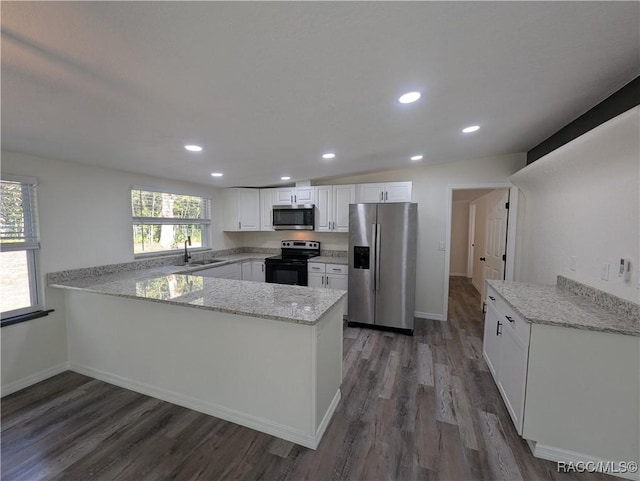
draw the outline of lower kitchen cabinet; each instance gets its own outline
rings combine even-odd
[[[242,280],[246,280],[258,282],[265,282],[265,265],[264,261],[246,261],[242,263]]]
[[[341,264],[328,264],[313,262],[308,262],[308,287],[337,289],[342,290],[347,290],[348,284],[348,266]],[[348,304],[345,300],[343,316],[346,316],[348,311]]]
[[[520,317],[501,300],[493,289],[489,286],[487,293],[483,351],[484,357],[501,394],[518,433],[522,435],[524,405],[529,344],[529,338],[530,324]]]

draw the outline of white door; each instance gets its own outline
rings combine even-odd
[[[265,263],[262,261],[251,261],[252,276],[252,280],[258,282],[265,282]]]
[[[293,204],[293,200],[295,192],[295,188],[291,187],[286,188],[280,188],[274,189],[274,193],[273,202],[274,205],[288,205]]]
[[[472,279],[473,275],[473,270],[475,247],[475,230],[476,208],[476,204],[470,202],[469,206],[468,237],[468,256],[467,277]]]
[[[260,189],[261,224],[260,230],[265,231],[270,231],[274,230],[272,224],[272,217],[273,195],[273,189]]]
[[[311,204],[315,203],[314,192],[314,188],[310,186],[311,187],[302,187],[296,188],[295,192],[294,203],[299,204]]]
[[[349,185],[337,185],[333,186],[333,210],[334,214],[333,219],[333,231],[338,232],[349,232],[349,204],[355,203],[355,187],[354,183]]]
[[[496,383],[498,383],[500,355],[500,344],[502,332],[504,328],[501,317],[491,302],[487,302],[487,308],[484,323],[483,354]]]
[[[502,395],[508,410],[516,427],[518,433],[522,434],[522,423],[526,385],[528,354],[529,345],[523,342],[516,334],[516,329],[507,322],[503,327],[503,333],[500,347],[499,364],[498,387]]]
[[[507,204],[509,200],[509,189],[500,189],[492,192],[487,195],[487,200],[485,232],[485,253],[481,258],[484,262],[483,273],[481,287],[481,299],[485,299],[486,289],[485,281],[488,279],[504,279],[506,256],[507,224],[508,212]]]
[[[357,184],[356,191],[356,195],[357,203],[375,203],[383,201],[383,194],[384,184],[370,183],[365,184]]]
[[[240,226],[240,230],[254,230],[256,231],[260,229],[260,193],[259,189],[239,189],[238,194],[238,209]]]
[[[331,274],[327,273],[326,276],[326,287],[332,289],[348,290],[348,276],[344,274]],[[343,316],[347,316],[348,310],[347,297],[345,297],[343,307]]]
[[[385,184],[384,189],[384,202],[411,202],[412,196],[412,182],[408,181],[409,182],[394,182]]]
[[[327,232],[332,230],[332,215],[333,203],[332,186],[318,186],[316,189],[316,199],[315,222],[315,230]]]
[[[309,272],[308,275],[308,287],[319,288],[324,288],[324,274],[317,273],[313,272]]]

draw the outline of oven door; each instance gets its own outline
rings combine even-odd
[[[308,286],[307,261],[279,261],[271,262],[266,259],[265,264],[266,269],[265,280],[269,283],[275,283],[293,285]]]
[[[273,214],[272,224],[275,230],[314,230],[314,205],[295,205],[287,206],[275,205],[272,210]]]

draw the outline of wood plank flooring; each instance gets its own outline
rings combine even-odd
[[[554,463],[533,458],[525,442],[517,434],[482,357],[483,320],[477,292],[466,279],[453,277],[450,284],[449,322],[417,320],[414,336],[351,327],[344,328],[344,342],[342,399],[317,451],[310,450],[256,431],[142,395],[71,372],[64,373],[2,399],[1,438],[2,480],[224,480],[417,480],[426,481],[499,480],[610,481],[615,478],[600,474],[558,474]]]

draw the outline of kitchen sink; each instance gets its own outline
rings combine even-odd
[[[181,263],[177,265],[181,266],[185,266],[183,267],[192,266],[203,266],[220,263],[221,262],[226,262],[223,260],[215,260],[209,259],[211,260],[194,261],[186,263]]]

